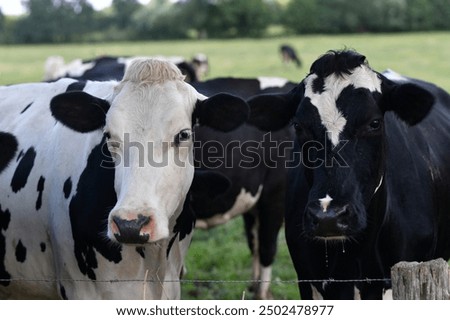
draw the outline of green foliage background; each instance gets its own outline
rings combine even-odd
[[[142,5],[136,0],[113,0],[110,7],[101,11],[95,11],[87,0],[23,0],[28,14],[18,17],[5,17],[0,13],[0,43],[50,43],[83,42],[184,39],[198,39],[257,38],[286,35],[388,32],[428,31],[450,30],[450,0],[263,0],[153,0],[147,5]]]

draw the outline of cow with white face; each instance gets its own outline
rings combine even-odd
[[[436,85],[415,79],[386,76],[371,69],[363,55],[353,51],[332,51],[322,56],[313,63],[309,74],[289,94],[259,96],[249,101],[252,111],[249,121],[267,119],[267,130],[291,122],[296,133],[293,157],[295,164],[289,173],[285,220],[287,244],[298,276],[302,299],[317,297],[329,299],[352,299],[358,290],[362,299],[381,299],[384,290],[390,286],[390,268],[399,261],[423,261],[441,257],[448,260],[450,256],[450,185],[448,181],[450,174],[448,143],[450,139],[450,95]]]
[[[78,82],[72,79],[62,79],[53,83],[22,84],[0,88],[0,126],[2,143],[0,150],[8,155],[0,175],[0,298],[130,299],[171,299],[180,297],[179,277],[195,220],[183,206],[194,175],[191,132],[194,124],[206,125],[221,131],[232,130],[246,120],[249,111],[245,101],[230,95],[222,94],[207,98],[183,81],[184,77],[176,66],[168,62],[150,59],[137,59],[129,67],[122,81],[98,82]]]

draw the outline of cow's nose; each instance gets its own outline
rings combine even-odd
[[[132,244],[141,244],[146,243],[149,239],[150,235],[147,233],[141,233],[142,228],[150,222],[150,217],[141,215],[138,215],[137,219],[129,220],[122,219],[116,216],[112,218],[113,222],[116,225],[118,232],[114,233],[116,240],[121,243]]]
[[[328,210],[324,211],[316,206],[311,206],[307,208],[306,213],[306,218],[310,225],[313,233],[317,237],[341,237],[345,236],[347,231],[349,227],[349,221],[350,211],[349,206],[345,205],[346,206],[329,208]]]

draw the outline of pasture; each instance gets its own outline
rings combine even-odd
[[[67,62],[77,58],[90,58],[100,55],[179,55],[189,59],[195,54],[201,52],[208,56],[210,65],[209,79],[224,76],[247,77],[272,76],[283,77],[296,82],[300,81],[308,72],[310,64],[320,55],[331,49],[352,48],[366,55],[372,67],[378,71],[389,68],[405,75],[433,82],[450,92],[450,63],[448,56],[450,49],[450,33],[414,33],[408,34],[313,36],[258,39],[185,41],[137,42],[90,44],[15,46],[0,46],[0,84],[9,84],[42,80],[44,63],[47,57],[53,55],[62,55]],[[186,261],[187,272],[185,280],[201,280],[182,284],[182,299],[240,299],[245,291],[246,298],[250,298],[249,283],[244,281],[251,279],[251,256],[247,247],[241,219],[236,219],[226,225],[207,231],[197,230]],[[299,298],[297,285],[290,281],[296,278],[282,232],[279,238],[279,251],[273,270],[273,282],[271,289],[275,299],[295,299]],[[293,65],[283,65],[278,49],[284,42],[296,47],[304,65],[298,69]]]
[[[409,76],[431,81],[450,91],[450,64],[448,60],[448,52],[450,52],[450,32],[422,33],[364,35],[344,35],[330,36],[326,35],[259,39],[179,41],[103,43],[92,44],[0,46],[0,84],[8,84],[41,80],[43,75],[43,66],[47,57],[53,55],[62,55],[67,62],[77,58],[90,58],[100,55],[172,55],[184,56],[189,60],[195,53],[203,52],[209,57],[211,69],[208,78],[227,76],[245,77],[272,76],[284,77],[294,81],[299,81],[307,74],[310,65],[318,56],[331,49],[352,48],[366,55],[372,67],[379,71],[389,68]],[[303,62],[302,68],[298,69],[291,65],[283,65],[277,48],[283,43],[289,43],[296,48]]]

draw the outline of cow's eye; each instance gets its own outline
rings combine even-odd
[[[174,141],[174,142],[176,146],[180,145],[180,143],[188,141],[191,139],[191,130],[189,129],[183,129],[175,136]]]
[[[302,130],[302,125],[301,127],[300,123],[296,122],[293,122],[292,125],[294,128],[296,132],[301,132]]]
[[[375,119],[370,122],[369,127],[370,131],[376,131],[380,129],[381,127],[382,121],[379,119]]]

